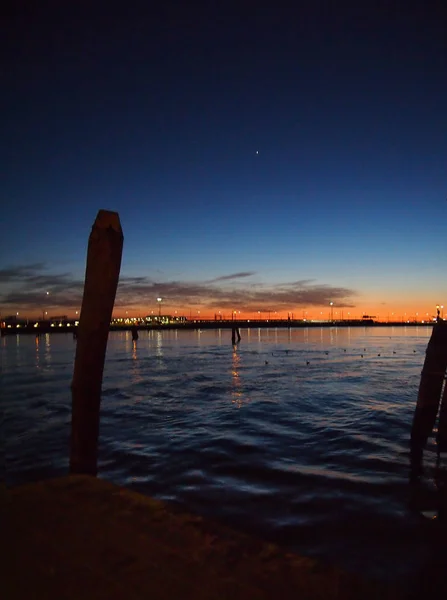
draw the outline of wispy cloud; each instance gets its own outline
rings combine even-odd
[[[44,263],[36,263],[28,265],[11,266],[0,270],[0,281],[2,285],[0,293],[0,303],[3,309],[16,311],[18,309],[28,311],[47,309],[53,307],[72,307],[79,306],[82,298],[83,286],[83,281],[75,278],[69,273],[51,274]]]
[[[212,279],[206,282],[207,283],[215,283],[245,278],[253,276],[255,272],[246,271],[248,272],[240,272],[232,274],[221,276],[214,279]]]
[[[327,306],[331,300],[336,306],[353,307],[354,290],[316,282],[310,279],[279,283],[275,285],[245,283],[241,282],[256,273],[247,271],[222,276],[204,282],[172,281],[158,281],[143,276],[137,277],[121,276],[116,299],[116,310],[128,308],[149,309],[155,305],[157,297],[162,297],[164,306],[186,311],[190,306],[204,309],[235,309],[253,312],[260,310],[291,311],[296,308],[305,307]],[[0,280],[3,284],[0,294],[0,301],[3,311],[37,311],[51,308],[70,309],[79,308],[82,300],[83,282],[67,273],[53,274],[48,272],[44,264],[38,263],[31,265],[13,266],[0,270]]]
[[[37,273],[45,269],[45,263],[36,263],[28,265],[12,266],[0,269],[0,282],[5,283],[21,281],[25,280],[30,277],[36,276]]]

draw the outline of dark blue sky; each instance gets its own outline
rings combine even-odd
[[[331,300],[361,312],[424,311],[447,298],[445,274],[447,198],[447,10],[443,2],[309,2],[289,10],[274,2],[267,11],[261,3],[208,2],[193,10],[186,2],[165,3],[138,11],[122,6],[115,12],[40,10],[12,15],[6,23],[6,105],[3,141],[2,229],[0,259],[3,287],[0,304],[9,309],[30,310],[49,286],[56,306],[76,307],[80,299],[61,295],[60,281],[78,283],[83,274],[88,233],[99,207],[119,211],[125,238],[119,307],[149,309],[157,295],[166,296],[166,306],[210,310],[238,305],[245,311],[263,305],[282,310],[319,310]],[[125,278],[144,277],[126,289]]]

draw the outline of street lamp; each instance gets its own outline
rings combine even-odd
[[[333,303],[331,300],[330,304],[331,310],[331,321],[333,321]]]
[[[161,305],[162,299],[161,297],[157,297],[157,301],[159,306],[159,319],[161,319]]]
[[[47,311],[43,310],[42,311],[42,319],[45,320],[45,315],[47,315]],[[50,292],[48,291],[46,291],[45,295],[48,297],[50,294]]]

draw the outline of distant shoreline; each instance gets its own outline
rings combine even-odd
[[[238,328],[239,329],[278,329],[331,328],[366,327],[432,327],[435,322],[403,322],[399,321],[387,322],[381,322],[370,320],[316,321],[289,320],[245,320],[223,321],[196,320],[182,323],[162,324],[136,324],[110,325],[110,331],[131,331],[136,327],[138,331],[189,330],[213,330]],[[76,333],[78,328],[72,320],[61,324],[56,323],[40,322],[37,327],[34,322],[20,325],[12,324],[1,329],[1,336],[16,335],[38,335],[52,333]]]

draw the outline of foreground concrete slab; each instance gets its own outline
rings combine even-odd
[[[337,599],[404,598],[403,593],[394,587],[345,574],[338,570],[320,565],[317,561],[299,556],[196,516],[179,512],[162,503],[96,478],[87,476],[71,476],[27,485],[2,491],[2,513],[6,517],[3,529],[6,556],[3,560],[2,597],[9,599],[78,599],[82,600],[153,599],[284,599]]]

